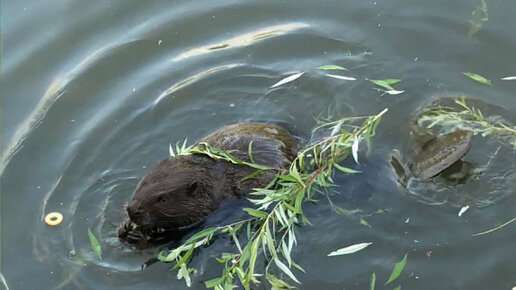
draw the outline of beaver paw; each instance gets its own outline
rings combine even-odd
[[[118,231],[118,237],[124,241],[130,244],[136,244],[146,240],[146,238],[142,232],[141,231],[138,225],[133,222],[129,219],[127,219],[119,226]]]

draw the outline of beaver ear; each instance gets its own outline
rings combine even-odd
[[[190,194],[192,194],[196,191],[199,186],[198,187],[199,183],[196,181],[191,182],[193,183],[188,184],[187,188],[187,192]]]
[[[191,195],[202,195],[206,194],[206,191],[204,189],[204,185],[202,182],[198,181],[194,181],[188,185],[187,190],[188,194]]]

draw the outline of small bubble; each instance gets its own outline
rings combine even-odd
[[[228,105],[231,107],[235,107],[235,103],[232,103]]]

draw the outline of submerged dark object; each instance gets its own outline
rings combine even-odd
[[[244,178],[257,170],[248,166],[234,164],[224,160],[215,160],[203,154],[180,155],[162,160],[139,182],[127,207],[128,217],[119,227],[118,234],[121,239],[133,244],[152,242],[159,242],[197,225],[208,215],[217,209],[223,200],[239,197],[249,192],[253,188],[266,186],[274,176],[278,170],[287,170],[297,153],[298,138],[284,126],[277,124],[250,122],[225,126],[200,139],[197,144],[205,142],[212,146],[226,151],[231,150],[231,154],[239,159],[250,162],[249,145],[251,141],[252,160],[257,164],[267,166],[273,169],[263,171],[249,179]]]
[[[472,131],[464,130],[456,130],[456,131],[436,137],[427,142],[413,154],[405,164],[398,153],[391,156],[391,163],[403,184],[411,178],[423,181],[431,178],[439,174],[459,160],[467,153],[471,146]]]

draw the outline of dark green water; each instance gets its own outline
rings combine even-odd
[[[409,252],[407,266],[396,284],[376,289],[392,289],[400,283],[404,289],[510,289],[516,285],[516,223],[488,235],[471,237],[475,233],[505,222],[514,216],[516,155],[510,147],[494,154],[495,145],[479,139],[467,157],[480,164],[491,158],[495,165],[483,183],[449,189],[455,196],[460,193],[490,197],[492,192],[504,191],[504,196],[468,210],[460,219],[456,216],[465,199],[448,203],[425,192],[425,199],[414,198],[398,186],[388,161],[392,149],[405,147],[410,115],[426,100],[440,93],[463,93],[510,113],[504,117],[516,119],[516,81],[501,81],[502,77],[516,75],[515,1],[487,1],[489,19],[481,22],[471,12],[482,3],[476,0],[386,1],[48,1],[2,1],[1,22],[2,44],[1,83],[2,126],[1,201],[2,227],[1,238],[2,272],[9,289],[186,289],[166,264],[158,263],[140,271],[141,264],[155,255],[156,249],[137,252],[121,245],[116,236],[116,226],[124,217],[124,206],[137,182],[153,164],[168,155],[168,144],[187,138],[192,141],[225,124],[241,120],[283,120],[307,132],[314,126],[313,117],[333,106],[335,115],[370,114],[389,108],[374,140],[372,153],[367,157],[361,152],[361,165],[346,164],[364,172],[356,176],[336,175],[341,194],[332,197],[332,203],[348,209],[361,208],[365,213],[387,208],[389,212],[365,218],[372,227],[361,225],[356,218],[333,214],[326,199],[306,206],[305,213],[313,225],[300,228],[293,257],[308,273],[296,273],[304,289],[368,289],[370,275],[375,271],[379,285],[386,281],[394,264]],[[198,252],[191,263],[200,271],[193,279],[193,289],[203,289],[203,281],[216,276],[220,269],[214,257],[218,252],[233,250],[230,240],[220,239],[210,247]],[[207,224],[221,224],[241,216],[239,209],[246,201],[231,201],[208,219]],[[401,78],[395,87],[406,92],[399,95],[381,95],[367,79]],[[374,242],[369,248],[350,256],[326,257],[333,250],[359,242]],[[337,63],[350,71],[330,73],[356,77],[356,82],[328,78],[317,66]],[[93,255],[87,234],[88,226],[99,236],[103,252],[102,262]],[[50,211],[63,212],[64,222],[56,227],[47,227],[41,219]],[[288,85],[270,90],[270,86],[295,70],[307,73]],[[471,71],[493,80],[493,88],[474,82],[461,73]],[[438,192],[446,187],[437,179],[427,187]],[[470,20],[483,25],[470,37]],[[428,205],[437,199],[441,205]]]

